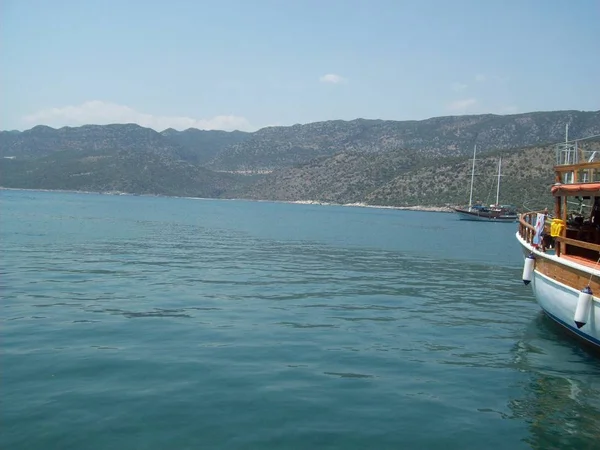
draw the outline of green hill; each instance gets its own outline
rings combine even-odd
[[[116,191],[143,194],[298,201],[303,200],[342,203],[362,203],[391,206],[435,206],[462,204],[468,201],[473,144],[478,143],[477,174],[474,187],[475,197],[486,203],[495,202],[496,176],[499,156],[503,161],[500,201],[527,208],[547,206],[549,185],[553,178],[554,150],[549,144],[563,139],[565,124],[569,124],[570,138],[579,138],[600,134],[600,112],[555,111],[503,116],[487,115],[433,118],[428,120],[399,122],[376,120],[335,121],[285,127],[271,127],[252,133],[188,130],[181,132],[167,129],[161,133],[134,124],[54,128],[38,126],[24,132],[10,131],[0,132],[0,186],[14,188],[80,190],[99,192]],[[589,141],[587,145],[600,149],[600,141]]]
[[[600,112],[552,111],[501,116],[488,114],[484,115],[440,117],[418,121],[396,121],[359,119],[351,121],[328,121],[288,127],[272,127],[259,130],[242,142],[230,146],[220,151],[207,166],[215,170],[240,171],[269,171],[302,164],[316,158],[346,152],[381,153],[409,149],[418,153],[425,158],[433,158],[453,156],[465,156],[472,152],[473,146],[477,144],[483,153],[491,151],[546,144],[564,139],[565,124],[570,124],[570,134],[573,138],[587,136],[600,133]]]

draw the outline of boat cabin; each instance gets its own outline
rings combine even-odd
[[[544,252],[553,252],[558,256],[565,256],[587,265],[596,265],[600,256],[600,151],[583,148],[580,141],[560,143],[556,148],[555,182],[551,188],[554,206],[552,216],[547,211],[526,213],[520,217],[519,230],[522,237]],[[544,215],[543,228],[538,221],[541,217],[540,213]]]

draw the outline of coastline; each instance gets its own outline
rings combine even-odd
[[[353,207],[400,210],[420,211],[429,212],[437,212],[452,213],[453,211],[450,207],[432,206],[417,205],[413,206],[396,206],[374,205],[360,202],[352,203],[344,203],[346,204],[325,202],[309,200],[299,200],[297,201],[283,201],[286,203],[300,204],[319,205],[338,206]]]
[[[291,201],[279,200],[257,199],[233,198],[192,197],[186,196],[177,196],[158,194],[139,194],[117,191],[87,191],[77,190],[45,189],[12,188],[0,186],[0,191],[50,192],[86,194],[126,196],[160,197],[167,198],[182,198],[198,200],[228,200],[281,203],[324,206],[337,206],[366,208],[399,210],[452,213],[453,211],[450,207],[430,206],[419,205],[411,206],[396,206],[374,205],[360,202],[352,203],[340,203],[326,202],[314,200],[301,200]]]

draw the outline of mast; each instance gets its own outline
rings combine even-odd
[[[499,194],[500,186],[501,168],[501,156],[499,160],[498,175],[497,189],[496,202],[496,206],[499,206]]]
[[[472,167],[471,184],[469,202],[469,211],[471,211],[472,207],[472,199],[473,191],[474,175],[475,163],[476,147],[476,143],[474,147],[473,160]]]

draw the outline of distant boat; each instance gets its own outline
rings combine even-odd
[[[464,208],[458,207],[452,208],[459,216],[459,220],[480,221],[507,222],[517,222],[518,216],[516,209],[513,205],[500,205],[499,200],[501,169],[501,157],[499,161],[496,202],[494,205],[486,206],[478,203],[474,205],[472,200],[473,194],[474,175],[476,155],[476,144],[474,148],[471,181],[469,202],[469,206]]]
[[[523,280],[526,285],[530,284],[538,304],[547,315],[575,335],[600,348],[600,162],[595,162],[596,150],[583,150],[579,145],[582,140],[570,142],[566,139],[564,144],[557,145],[557,160],[554,168],[556,183],[550,188],[554,207],[554,218],[548,218],[545,212],[529,212],[521,215],[516,236],[525,256]]]

